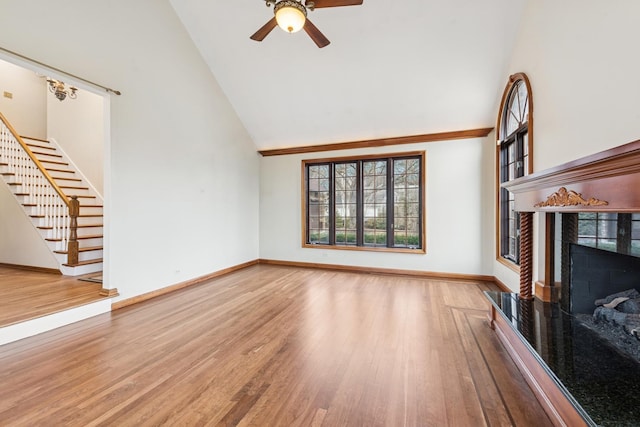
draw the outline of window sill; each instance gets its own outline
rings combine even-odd
[[[426,254],[426,249],[396,248],[383,247],[363,246],[349,246],[317,244],[306,244],[306,243],[301,246],[304,248],[332,250],[365,251],[368,252],[383,252],[398,253],[421,254]]]
[[[501,256],[500,255],[497,259],[498,262],[515,272],[519,274],[520,272],[520,266],[512,261],[508,259]]]

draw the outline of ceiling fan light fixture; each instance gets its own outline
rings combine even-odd
[[[299,2],[294,0],[283,0],[274,5],[274,12],[277,23],[280,28],[289,33],[294,33],[299,31],[304,27],[306,20],[306,14],[307,14],[305,6]]]

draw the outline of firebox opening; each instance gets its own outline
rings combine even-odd
[[[570,314],[593,314],[596,307],[595,301],[626,290],[640,288],[640,258],[576,244],[570,244],[571,271],[570,278]]]

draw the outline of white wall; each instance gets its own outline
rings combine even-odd
[[[4,0],[0,17],[0,38],[4,47],[87,79],[105,84],[122,91],[122,96],[112,96],[109,113],[111,125],[107,137],[111,142],[105,147],[106,261],[105,274],[107,286],[119,288],[122,300],[258,258],[258,199],[259,159],[254,145],[169,4],[167,0],[115,0],[107,2],[66,1],[51,8],[48,0]],[[60,21],[74,24],[61,26]]]
[[[53,93],[47,91],[47,138],[53,138],[99,193],[103,195],[104,155],[104,119],[103,97],[87,91],[79,89],[77,93],[77,99],[68,98],[60,102]]]
[[[361,150],[351,150],[295,155],[265,157],[261,159],[260,222],[260,257],[266,259],[424,271],[467,274],[490,274],[490,266],[483,251],[483,226],[492,219],[486,216],[482,206],[485,188],[481,179],[484,160],[483,139],[473,139],[417,144]],[[415,254],[341,250],[330,250],[301,247],[301,161],[305,159],[352,156],[365,154],[406,152],[407,151],[426,150],[426,214],[427,254]]]
[[[42,138],[46,137],[46,89],[45,80],[31,71],[0,59],[0,111],[20,135]],[[6,185],[0,181],[0,263],[58,269],[57,262],[36,230]],[[12,98],[8,98],[3,95],[5,91],[12,94]]]
[[[4,182],[0,182],[0,263],[47,268],[58,269],[58,263],[42,238],[22,209]]]
[[[527,73],[532,86],[534,105],[534,170],[538,171],[640,138],[640,111],[637,100],[640,89],[640,56],[636,54],[640,37],[638,18],[640,14],[640,2],[633,0],[618,0],[612,3],[593,0],[530,0],[526,8],[521,30],[508,72],[504,76],[505,85],[509,74],[521,71]],[[494,272],[497,277],[514,289],[518,288],[517,277],[496,262]],[[540,243],[536,249],[537,259],[544,260]],[[542,227],[541,218],[537,218],[537,226]],[[496,94],[498,102],[500,94]]]
[[[38,138],[46,138],[46,83],[45,79],[37,76],[34,72],[5,61],[0,60],[0,112],[6,117],[17,132],[22,135]],[[12,93],[12,98],[4,97],[4,92]]]

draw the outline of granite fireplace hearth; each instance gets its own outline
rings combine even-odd
[[[617,338],[632,347],[640,344],[633,334],[615,338],[600,319],[594,320],[595,301],[616,293],[634,288],[640,291],[640,195],[640,140],[505,183],[504,187],[514,194],[516,211],[520,213],[522,220],[521,254],[520,293],[486,292],[491,305],[490,320],[492,326],[531,386],[538,399],[556,425],[631,426],[640,424],[640,362],[623,346],[615,346]],[[532,240],[534,212],[544,217],[545,236],[544,275],[534,284],[532,280]],[[610,223],[616,218],[623,229],[613,234],[597,233],[593,236],[585,236],[581,219],[590,218],[599,221],[599,214]]]

